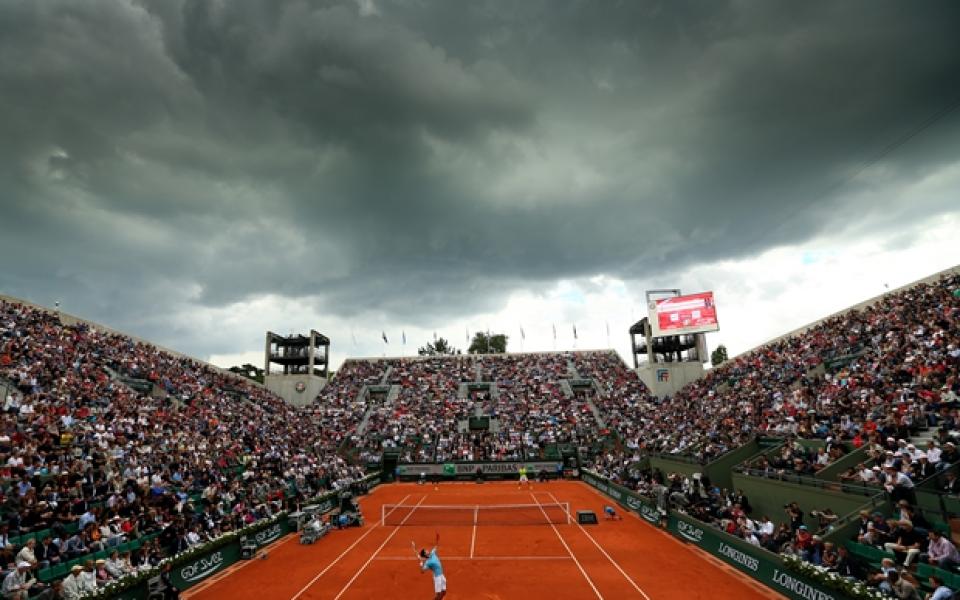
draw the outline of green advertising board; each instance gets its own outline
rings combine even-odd
[[[288,519],[282,519],[248,537],[248,539],[256,544],[258,548],[268,545],[278,540],[291,531],[290,525]]]
[[[823,589],[821,585],[800,575],[787,570],[778,556],[750,544],[738,538],[731,536],[690,517],[675,512],[671,512],[667,529],[677,537],[694,544],[718,558],[756,579],[768,587],[788,597],[798,600],[843,600],[847,597],[834,590]]]
[[[468,462],[446,463],[418,463],[402,464],[397,466],[397,476],[403,479],[416,479],[420,477],[443,476],[447,478],[454,477],[462,479],[468,479],[474,477],[479,469],[486,478],[509,478],[518,476],[520,466],[525,466],[532,477],[543,471],[553,477],[563,465],[558,461],[539,461]]]
[[[240,542],[231,542],[212,551],[200,555],[193,559],[174,568],[171,573],[173,585],[181,590],[187,589],[240,560]]]
[[[671,510],[666,529],[677,538],[693,544],[757,580],[775,591],[795,600],[847,600],[847,596],[836,590],[826,589],[820,584],[786,569],[780,557],[712,527],[691,517]],[[584,471],[581,476],[582,480],[625,507],[635,512],[643,519],[655,525],[660,524],[661,514],[650,501],[621,486],[615,484],[596,474]]]

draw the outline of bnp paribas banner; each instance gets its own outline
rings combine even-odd
[[[671,511],[668,523],[668,531],[677,537],[697,546],[754,578],[777,592],[796,600],[847,600],[846,596],[835,590],[828,590],[798,574],[786,570],[777,556],[720,531],[686,515]],[[619,503],[635,511],[645,520],[653,524],[660,523],[660,514],[652,503],[629,490],[593,473],[584,471],[581,475],[582,480]]]
[[[526,466],[528,474],[533,478],[539,471],[545,471],[553,475],[562,467],[562,463],[556,462],[488,462],[486,463],[455,463],[435,464],[431,463],[417,464],[404,464],[397,467],[399,476],[419,476],[423,474],[427,476],[439,475],[450,476],[476,475],[478,467],[484,475],[510,475],[518,473],[521,466]]]

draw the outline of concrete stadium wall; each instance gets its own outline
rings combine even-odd
[[[702,364],[697,362],[675,362],[673,363],[648,363],[640,366],[636,371],[641,380],[654,395],[660,398],[673,395],[686,385],[703,377],[705,371]]]
[[[264,385],[268,390],[281,397],[288,403],[295,406],[304,406],[310,404],[327,384],[327,379],[318,376],[306,374],[292,374],[290,375],[265,375]],[[297,385],[303,383],[303,390],[298,390]]]
[[[698,473],[706,474],[712,485],[722,488],[730,489],[732,485],[732,471],[734,467],[765,451],[755,439],[721,456],[707,464],[702,464],[692,460],[660,454],[650,456],[650,467],[660,470],[666,475],[673,473],[681,473],[688,476]]]
[[[814,531],[819,527],[819,521],[810,515],[810,510],[830,508],[838,515],[846,515],[870,503],[870,498],[866,496],[839,492],[828,488],[811,485],[801,485],[775,479],[751,476],[735,472],[732,477],[732,485],[734,489],[742,489],[754,510],[751,516],[755,518],[767,514],[774,522],[785,521],[784,505],[790,502],[797,502],[804,513],[804,523]]]

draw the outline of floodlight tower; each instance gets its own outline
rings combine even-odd
[[[309,404],[326,384],[328,377],[330,338],[312,329],[309,335],[295,334],[284,336],[268,331],[266,335],[265,362],[265,386],[291,404],[298,405]]]

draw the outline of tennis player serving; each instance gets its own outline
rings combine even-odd
[[[436,536],[435,546],[429,552],[425,549],[421,549],[419,553],[421,572],[431,571],[433,575],[435,596],[433,600],[442,600],[446,594],[446,579],[443,573],[442,565],[437,553],[439,542],[439,532]]]

